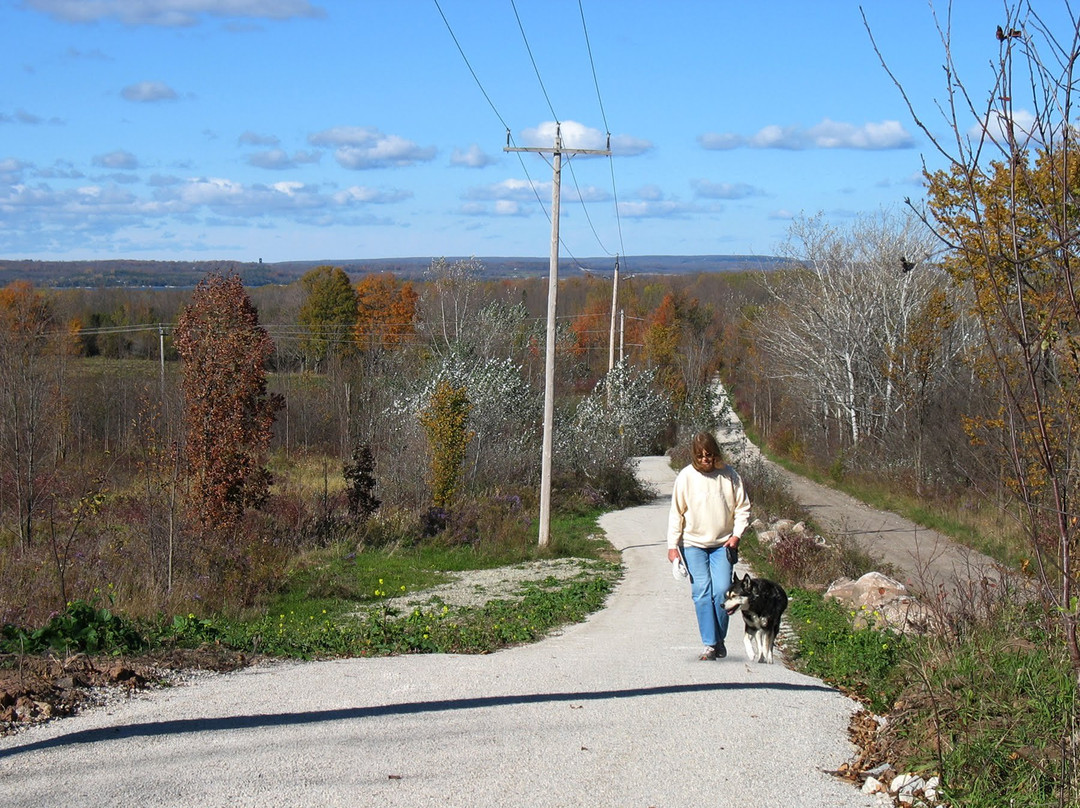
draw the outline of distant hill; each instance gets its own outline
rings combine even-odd
[[[391,272],[402,278],[424,279],[433,257],[269,262],[201,261],[197,262],[134,260],[64,261],[0,260],[0,286],[21,279],[40,287],[194,287],[208,272],[237,273],[247,286],[292,283],[314,267],[327,264],[342,268],[354,279],[372,273]],[[627,256],[620,259],[620,271],[641,275],[674,275],[775,269],[786,262],[774,256],[712,255],[708,256]],[[547,277],[549,258],[509,257],[481,257],[476,259],[485,266],[484,277],[492,279]],[[613,270],[614,258],[560,259],[560,277],[582,270],[604,272]],[[458,256],[446,256],[447,261],[458,260]]]

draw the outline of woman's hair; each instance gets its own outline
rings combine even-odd
[[[714,436],[711,432],[703,431],[698,433],[693,437],[691,446],[692,454],[695,458],[702,452],[708,452],[712,454],[715,462],[721,462],[723,458],[718,444]]]

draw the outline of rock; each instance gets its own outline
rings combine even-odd
[[[871,608],[875,608],[883,604],[909,595],[906,587],[901,583],[885,576],[878,572],[869,572],[843,589],[844,597],[837,594],[829,595],[834,591],[831,585],[826,595],[836,597],[856,608],[864,606]]]
[[[17,720],[23,721],[27,721],[34,717],[35,712],[35,702],[27,696],[20,696],[16,701],[13,710],[16,716]]]
[[[787,519],[778,519],[771,527],[772,529],[780,533],[789,532],[794,528],[796,524],[793,520]]]
[[[78,675],[68,675],[58,678],[55,682],[55,686],[64,690],[71,690],[86,687],[87,683],[85,679]]]
[[[867,794],[872,794],[887,791],[886,786],[876,778],[870,775],[864,782],[861,789],[862,793]]]
[[[123,682],[128,682],[138,677],[135,671],[123,665],[115,665],[107,671],[110,681],[118,683]]]
[[[894,777],[889,786],[889,791],[894,794],[909,794],[914,795],[915,791],[920,791],[925,785],[925,780],[921,777],[912,773],[903,773]]]
[[[854,624],[856,628],[890,629],[904,633],[925,633],[933,627],[934,616],[928,608],[909,595],[904,585],[877,572],[868,572],[856,581],[846,578],[837,579],[827,589],[825,597],[834,599],[856,612]]]
[[[776,544],[780,540],[780,535],[777,531],[769,529],[771,530],[760,531],[757,535],[759,541],[762,545],[769,546]]]
[[[845,577],[841,577],[830,584],[825,593],[824,597],[828,598],[832,598],[846,604],[850,604],[852,602],[855,580]]]

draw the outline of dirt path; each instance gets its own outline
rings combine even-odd
[[[938,597],[965,597],[986,578],[996,582],[998,575],[993,559],[960,545],[945,535],[919,525],[893,513],[875,509],[839,491],[813,482],[766,460],[755,446],[747,440],[742,425],[734,411],[728,408],[729,420],[725,427],[717,431],[717,438],[732,457],[735,466],[758,459],[769,464],[787,481],[793,497],[809,510],[812,519],[823,531],[852,539],[865,551],[888,566],[890,575],[905,584],[914,595]]]

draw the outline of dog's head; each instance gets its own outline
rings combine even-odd
[[[752,591],[752,580],[750,575],[748,573],[742,578],[735,577],[725,595],[724,606],[725,611],[730,615],[747,605]]]

